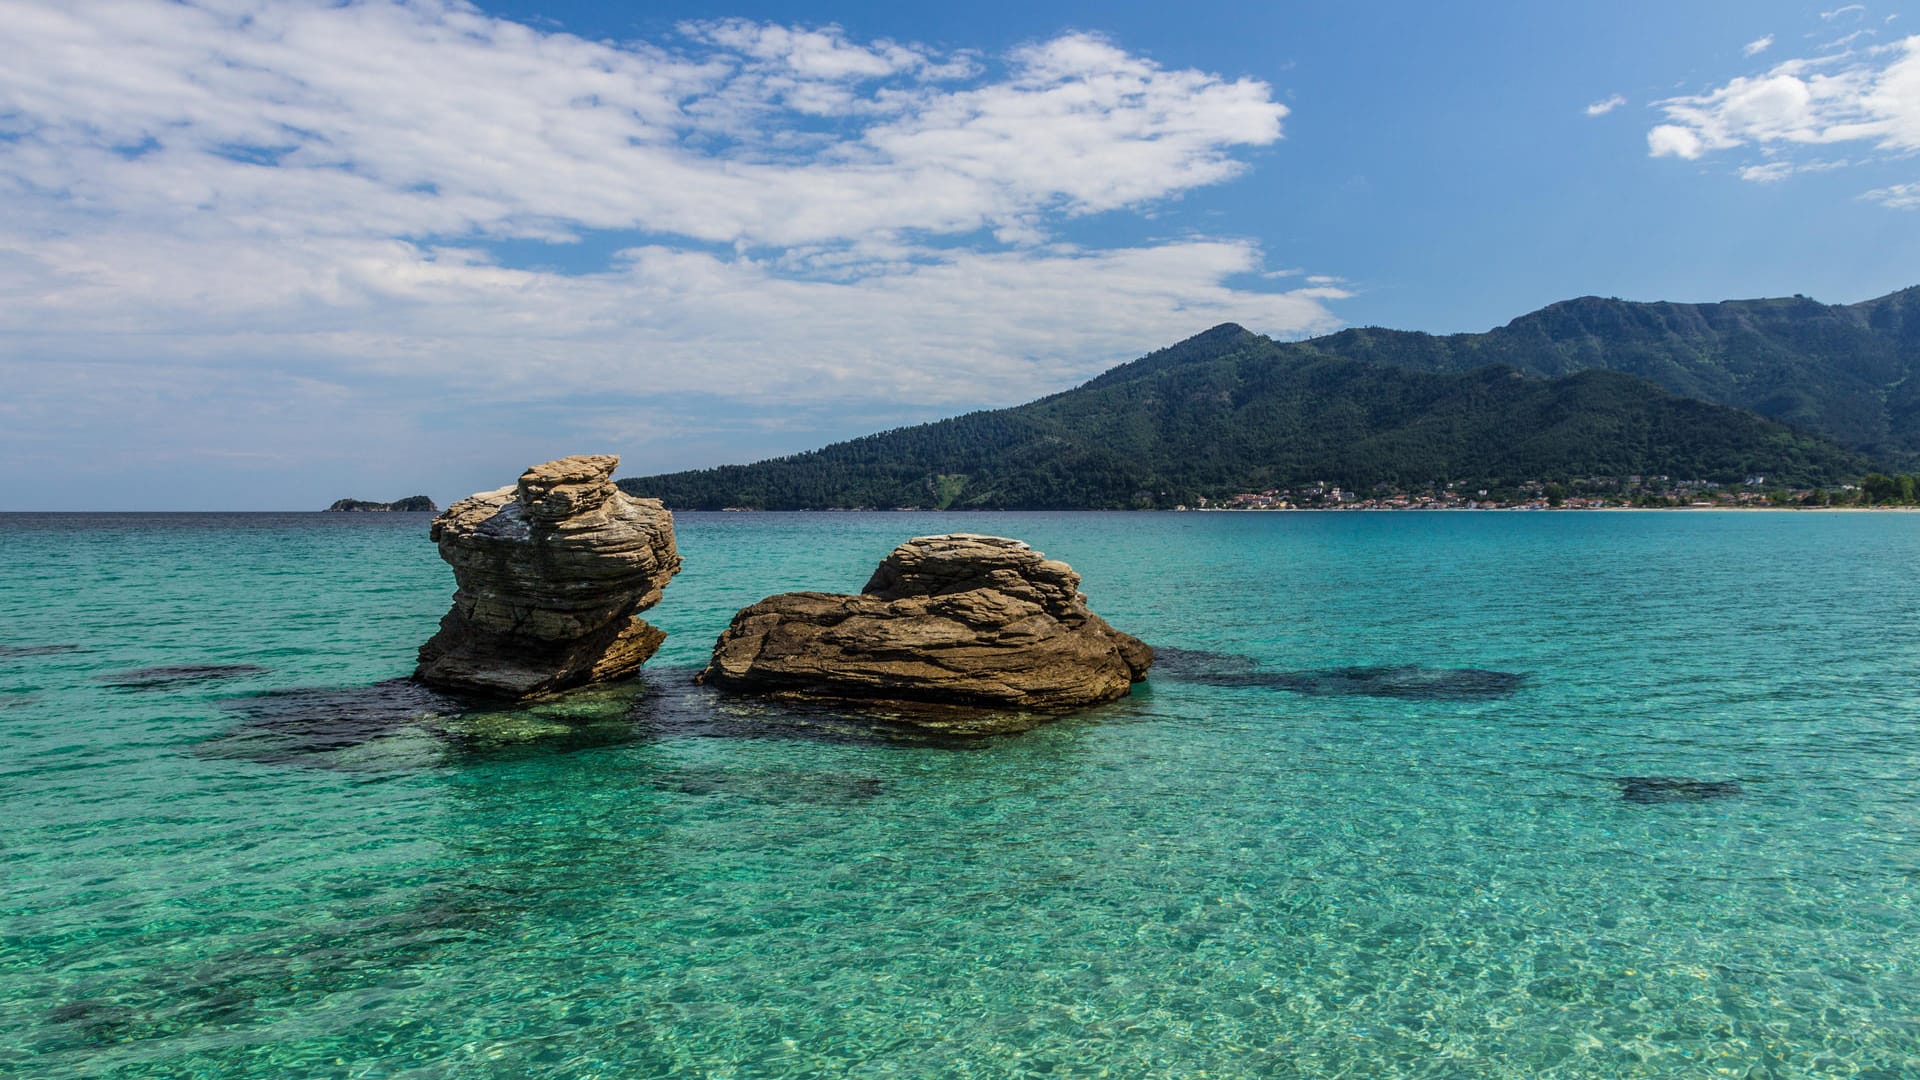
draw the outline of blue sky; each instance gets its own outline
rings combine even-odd
[[[1437,331],[1480,330],[1567,296],[1702,300],[1797,293],[1848,303],[1920,282],[1920,18],[1911,4],[1430,4],[667,4],[14,0],[0,26],[0,251],[0,509],[314,508],[339,497],[456,496],[509,481],[527,463],[571,452],[620,452],[626,475],[746,460],[1053,391],[1224,320],[1288,338],[1365,324]]]

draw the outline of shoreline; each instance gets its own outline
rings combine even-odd
[[[1125,514],[1146,513],[1255,514],[1321,513],[1678,513],[1682,512],[1777,513],[1920,513],[1920,506],[1831,507],[1767,506],[1698,506],[1642,507],[1611,506],[1601,507],[1343,507],[1116,509],[1055,508],[1047,509],[924,509],[920,508],[760,510],[737,508],[721,510],[669,509],[676,514],[960,514],[1091,513]],[[401,511],[352,514],[331,511],[262,509],[258,510],[0,510],[0,517],[159,516],[230,515],[316,516],[334,518],[398,518],[412,516],[432,518],[428,511]]]
[[[1835,507],[1765,506],[1686,506],[1652,507],[1610,506],[1604,507],[1300,507],[1274,508],[1189,508],[1185,510],[1150,511],[1172,513],[1409,513],[1448,513],[1525,512],[1532,513],[1644,512],[1659,513],[1690,512],[1712,512],[1857,513],[1920,512],[1920,506]]]

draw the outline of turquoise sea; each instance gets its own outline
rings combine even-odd
[[[1511,1077],[1920,1076],[1920,514],[1634,513],[680,515],[685,570],[649,617],[673,635],[640,681],[516,713],[472,713],[399,682],[453,589],[417,515],[5,515],[0,530],[0,1074],[12,1077]],[[955,530],[1016,535],[1082,571],[1094,610],[1169,652],[1133,698],[1022,734],[979,742],[930,743],[834,710],[798,710],[721,697],[688,682],[733,609],[780,590],[857,588],[889,548],[912,535]]]

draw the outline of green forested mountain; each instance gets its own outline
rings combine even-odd
[[[1804,430],[1816,432],[1892,466],[1920,465],[1920,332],[1920,286],[1853,305],[1826,305],[1804,297],[1733,301],[1709,304],[1645,303],[1587,297],[1555,304],[1486,333],[1441,336],[1370,328],[1348,330],[1291,346],[1297,350],[1422,370],[1462,372],[1498,363],[1535,375],[1554,376],[1601,368],[1644,377],[1679,395],[1744,408]]]
[[[624,480],[622,487],[682,509],[876,507],[1084,508],[1164,506],[1243,491],[1327,482],[1362,491],[1382,484],[1404,489],[1447,481],[1493,487],[1577,477],[1658,474],[1707,480],[1736,480],[1760,472],[1779,482],[1825,483],[1857,477],[1869,464],[1858,455],[1746,412],[1678,397],[1637,376],[1589,370],[1548,380],[1497,365],[1464,372],[1434,371],[1332,355],[1314,343],[1277,343],[1228,324],[1111,371],[1075,389],[1025,405],[877,434],[806,453],[755,464]]]

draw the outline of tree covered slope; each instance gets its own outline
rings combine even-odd
[[[877,434],[801,454],[754,464],[624,480],[622,487],[682,509],[879,507],[1078,508],[1162,507],[1240,491],[1326,482],[1363,490],[1381,484],[1407,489],[1442,482],[1496,486],[1588,476],[1656,475],[1733,481],[1758,472],[1782,482],[1827,483],[1858,476],[1869,463],[1821,438],[1795,432],[1748,412],[1679,397],[1642,378],[1601,369],[1542,379],[1509,367],[1429,370],[1332,354],[1318,343],[1277,343],[1228,324],[1113,370],[1078,388],[1030,403]]]
[[[1348,330],[1292,346],[1303,351],[1427,371],[1462,372],[1496,363],[1544,377],[1600,368],[1640,376],[1682,396],[1738,407],[1829,438],[1894,467],[1920,464],[1920,290],[1919,286],[1854,305],[1826,305],[1804,297],[1732,301],[1708,304],[1644,303],[1587,297],[1555,304],[1486,333],[1441,336],[1370,328]]]

